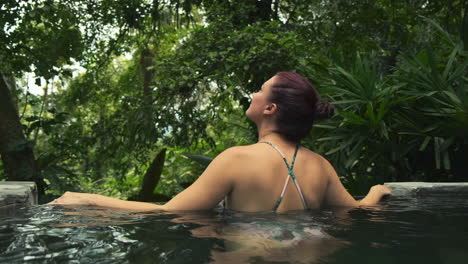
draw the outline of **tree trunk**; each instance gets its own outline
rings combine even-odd
[[[143,91],[145,107],[150,106],[152,103],[152,92],[150,86],[151,82],[153,81],[154,75],[154,70],[149,68],[150,67],[154,65],[154,55],[152,51],[147,47],[142,50],[140,60],[140,70],[142,74],[143,80]]]
[[[149,47],[145,47],[142,51],[140,56],[140,70],[143,82],[143,99],[142,97],[143,105],[142,103],[144,116],[145,116],[143,125],[148,134],[155,135],[157,134],[156,128],[153,121],[154,114],[152,108],[153,99],[152,96],[152,91],[150,86],[153,80],[155,74],[153,69],[149,68],[154,65],[154,54]]]
[[[158,153],[147,170],[143,178],[142,188],[138,196],[140,201],[154,201],[154,197],[153,192],[157,185],[160,179],[164,164],[165,159],[165,155],[166,149],[164,148]]]
[[[0,154],[5,172],[8,180],[13,181],[35,181],[38,187],[38,192],[40,195],[44,194],[45,183],[39,175],[31,144],[26,139],[23,133],[19,117],[18,112],[13,102],[12,97],[4,78],[4,75],[0,73]]]
[[[5,83],[10,92],[10,97],[15,108],[17,113],[19,113],[18,108],[18,99],[16,95],[16,81],[14,77],[8,76],[4,76],[3,74],[3,80]]]

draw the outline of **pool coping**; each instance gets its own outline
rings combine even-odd
[[[37,187],[34,182],[22,181],[0,181],[0,216],[9,215],[14,215],[18,209],[25,207],[29,207],[38,204]]]
[[[388,183],[384,183],[384,185],[392,189],[392,196],[428,197],[440,196],[453,197],[468,197],[468,182],[443,182],[445,183],[435,182],[392,182]]]
[[[384,185],[392,189],[392,196],[399,196],[424,197],[436,197],[440,196],[453,197],[468,197],[468,182],[449,182],[445,183],[425,182],[391,182],[389,183],[384,183]],[[14,215],[19,208],[32,206],[38,204],[37,187],[34,182],[18,181],[0,181],[0,216],[7,215]]]

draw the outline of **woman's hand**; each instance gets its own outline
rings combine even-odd
[[[65,192],[62,196],[56,199],[49,203],[47,204],[52,205],[76,205],[87,206],[91,206],[95,205],[96,196],[95,194],[83,193],[69,192]]]
[[[380,197],[382,197],[386,195],[391,195],[391,189],[386,186],[378,184],[379,185],[375,185],[370,188],[370,192],[372,192],[376,194],[376,195],[380,195]]]
[[[378,184],[380,185],[375,185],[371,187],[369,193],[362,200],[358,201],[358,204],[362,206],[371,206],[375,205],[380,202],[383,196],[392,194],[391,193],[391,189],[385,186]]]

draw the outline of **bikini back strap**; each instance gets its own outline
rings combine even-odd
[[[285,156],[281,151],[280,149],[276,147],[273,143],[265,141],[263,141],[259,143],[264,143],[269,145],[273,147],[282,157],[284,162],[288,169],[288,174],[283,189],[279,198],[275,204],[274,208],[273,206],[273,211],[276,211],[280,204],[284,196],[284,194],[289,183],[289,178],[292,178],[302,202],[305,209],[307,209],[308,208],[300,187],[294,174],[293,169],[298,151],[300,145],[296,145],[296,147],[291,164],[290,166]]]
[[[299,146],[300,145],[296,145],[295,153],[294,153],[292,161],[290,166],[284,154],[283,153],[277,146],[270,142],[264,141],[263,141],[259,143],[264,143],[269,145],[273,147],[281,156],[284,162],[288,169],[292,171],[292,169],[294,165],[298,150]]]

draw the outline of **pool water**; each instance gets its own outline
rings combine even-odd
[[[142,214],[84,208],[68,208],[48,206],[39,206],[23,210],[15,217],[0,217],[0,263],[380,263],[468,263],[468,200],[464,198],[402,198],[392,197],[379,206],[346,210],[299,211],[285,214],[263,213],[250,214],[227,211],[170,213],[158,212]]]

